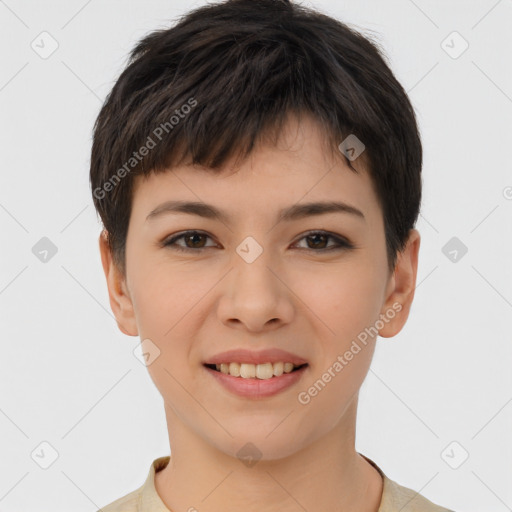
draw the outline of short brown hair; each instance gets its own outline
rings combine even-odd
[[[94,126],[90,171],[90,181],[94,205],[102,220],[114,260],[121,271],[125,273],[125,247],[132,202],[133,180],[138,175],[165,171],[189,158],[191,162],[216,170],[232,155],[248,156],[260,136],[277,133],[289,114],[308,114],[318,121],[325,134],[326,146],[347,158],[337,147],[348,135],[354,135],[365,144],[364,158],[383,214],[389,270],[395,269],[397,252],[404,249],[410,229],[414,227],[419,213],[421,198],[422,147],[414,112],[406,93],[386,63],[384,54],[377,44],[345,24],[315,10],[284,0],[229,0],[216,4],[209,4],[189,12],[170,28],[154,30],[139,41],[130,53],[129,61],[104,102]]]

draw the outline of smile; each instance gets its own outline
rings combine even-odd
[[[292,363],[279,362],[275,363],[252,364],[231,362],[232,363],[210,364],[202,365],[221,387],[233,394],[244,398],[257,399],[268,398],[288,389],[300,380],[309,366],[307,363],[297,366]],[[273,375],[275,371],[278,375]]]

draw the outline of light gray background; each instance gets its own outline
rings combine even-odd
[[[93,122],[104,99],[125,64],[128,51],[148,31],[170,25],[176,16],[204,2],[84,0],[42,1],[0,0],[0,139],[1,149],[0,196],[1,261],[0,270],[0,309],[2,356],[0,360],[0,511],[93,511],[142,485],[152,460],[169,452],[162,400],[144,367],[133,354],[140,340],[119,333],[111,312],[97,245],[100,228],[88,189],[88,170]],[[510,153],[512,138],[512,1],[338,1],[318,0],[311,4],[363,31],[376,31],[397,77],[405,87],[417,112],[424,145],[424,199],[418,227],[422,236],[416,296],[408,323],[398,337],[379,340],[373,364],[361,392],[356,449],[376,461],[389,477],[458,512],[512,510],[512,349],[510,327],[512,316],[512,167]],[[45,60],[31,48],[45,30],[58,42],[59,48]],[[59,251],[44,264],[31,250],[42,237],[48,237]],[[456,263],[450,260],[441,250],[455,236],[469,249]],[[458,59],[448,55],[462,48],[454,30],[470,44]],[[47,470],[39,466],[50,462],[54,449],[59,456]]]

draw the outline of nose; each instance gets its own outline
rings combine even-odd
[[[218,304],[218,314],[221,321],[228,326],[246,330],[252,333],[276,329],[290,323],[294,315],[293,294],[284,274],[279,265],[273,264],[265,250],[257,259],[250,263],[235,253],[233,260],[233,268],[221,282],[220,291],[222,295]]]

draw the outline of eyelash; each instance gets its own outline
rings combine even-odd
[[[322,249],[315,249],[305,248],[301,249],[316,252],[328,252],[332,251],[353,249],[354,247],[349,241],[325,231],[313,231],[307,233],[297,241],[299,242],[304,239],[317,235],[323,235],[330,239],[334,240],[337,244],[336,246]],[[206,249],[212,248],[213,246],[198,248],[188,248],[176,245],[176,241],[185,237],[196,234],[206,236],[211,238],[209,235],[200,231],[190,230],[177,235],[161,243],[163,247],[169,247],[180,252],[201,252]]]

